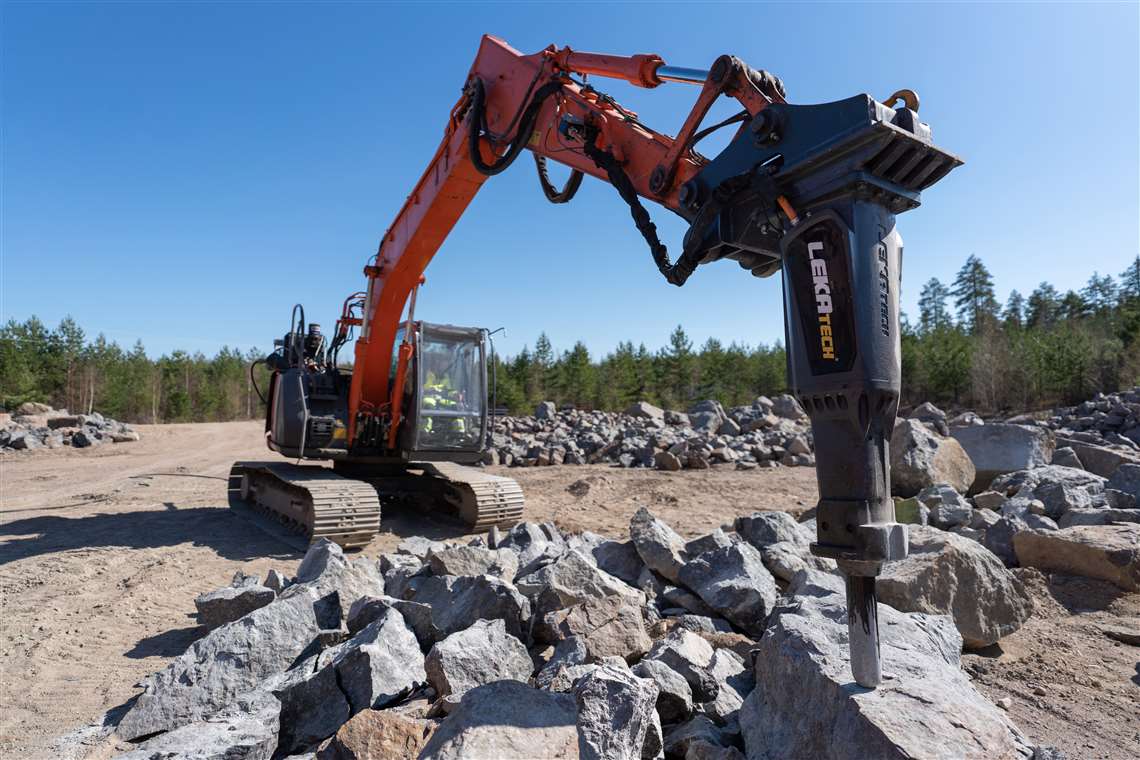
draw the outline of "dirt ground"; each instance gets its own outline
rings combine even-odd
[[[61,754],[55,739],[101,719],[133,696],[138,679],[164,665],[202,634],[194,622],[194,596],[228,583],[236,570],[263,575],[271,566],[291,575],[301,555],[226,509],[225,478],[232,461],[273,457],[262,446],[259,423],[140,426],[141,442],[81,450],[66,449],[5,455],[0,465],[0,757],[51,758]],[[1009,696],[1011,716],[1034,740],[1055,744],[1073,757],[1122,758],[1140,756],[1140,649],[1113,641],[1100,630],[1106,624],[1140,629],[1140,594],[1124,594],[1103,583],[1020,570],[1037,600],[1037,613],[1021,630],[988,651],[966,655],[963,662],[981,689],[995,700]],[[671,473],[598,466],[505,470],[525,487],[528,518],[617,537],[625,534],[634,509],[645,504],[685,536],[694,536],[757,509],[780,509],[799,514],[816,500],[814,470],[803,468],[738,472],[728,469]],[[406,535],[457,538],[463,530],[451,519],[404,511],[384,512],[385,530],[365,551],[369,555],[392,549]]]

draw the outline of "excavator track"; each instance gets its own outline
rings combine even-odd
[[[305,545],[324,537],[345,548],[356,548],[366,546],[378,532],[380,525],[380,501],[376,489],[368,482],[342,476],[325,467],[297,465],[279,462],[237,462],[231,468],[228,485],[230,506],[237,510],[251,509],[282,524],[291,532],[304,538]]]
[[[450,462],[417,462],[412,466],[423,470],[424,477],[429,478],[442,492],[443,498],[455,507],[461,520],[468,525],[470,532],[481,532],[493,526],[511,527],[521,519],[525,504],[522,488],[514,479],[489,474],[479,469]]]

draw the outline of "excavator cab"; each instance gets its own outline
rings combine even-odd
[[[487,429],[487,379],[485,333],[483,329],[417,322],[413,326],[413,360],[405,380],[405,396],[399,437],[400,449],[410,459],[430,461],[445,460],[468,464],[480,460]],[[399,345],[405,341],[402,327],[393,354],[393,377]]]

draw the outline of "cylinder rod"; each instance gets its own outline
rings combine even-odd
[[[658,79],[663,82],[676,82],[698,84],[703,85],[708,76],[708,71],[700,69],[666,65],[661,65],[656,69],[655,74]]]
[[[861,686],[868,688],[877,688],[882,680],[875,577],[847,573],[846,578],[846,589],[849,631],[850,663],[854,680]]]

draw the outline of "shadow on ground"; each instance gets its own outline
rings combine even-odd
[[[1116,600],[1125,595],[1125,591],[1106,581],[1057,573],[1053,573],[1049,575],[1047,588],[1051,596],[1069,612],[1074,614],[1107,610]]]
[[[226,559],[245,561],[261,557],[286,558],[299,556],[295,552],[222,507],[178,508],[175,503],[165,502],[163,511],[151,510],[99,514],[76,517],[45,515],[0,524],[0,565],[48,553],[99,547],[159,548],[189,543],[210,548]]]
[[[123,654],[127,657],[133,659],[144,659],[150,657],[172,657],[180,655],[186,651],[193,643],[206,634],[206,628],[202,626],[192,626],[187,628],[174,629],[141,639],[136,643],[134,647]]]

